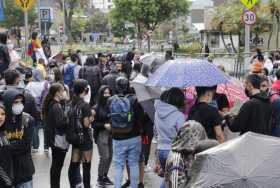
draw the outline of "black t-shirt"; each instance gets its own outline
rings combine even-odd
[[[190,112],[189,119],[190,120],[194,120],[202,124],[202,125],[205,129],[209,139],[216,139],[214,128],[215,126],[220,125],[221,125],[222,118],[221,117],[219,114],[218,109],[204,102],[197,102],[192,108]]]
[[[214,97],[214,100],[217,102],[218,108],[221,112],[223,108],[229,108],[229,102],[226,95],[224,94],[216,93]]]

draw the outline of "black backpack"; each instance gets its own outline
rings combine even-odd
[[[82,105],[83,104],[79,103],[75,105],[72,105],[69,112],[69,125],[66,130],[66,140],[71,144],[75,146],[79,146],[83,144],[84,142],[84,136],[82,118],[82,113],[81,109]]]

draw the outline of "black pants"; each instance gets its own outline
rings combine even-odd
[[[52,147],[52,162],[50,172],[50,180],[51,188],[60,188],[60,181],[61,171],[63,167],[64,159],[65,161],[66,151],[61,150],[58,148]]]

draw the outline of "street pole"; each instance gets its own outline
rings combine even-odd
[[[38,21],[39,25],[38,23],[39,29],[39,31],[42,37],[42,33],[41,20],[41,13],[40,15],[41,11],[40,13],[41,2],[40,1],[42,0],[38,0],[38,13],[39,23]]]
[[[250,25],[246,25],[245,23],[245,48],[244,52],[245,50],[244,58],[245,62],[244,60],[245,65],[245,67],[244,65],[245,70],[249,70],[249,66],[250,62],[249,63],[250,57]]]
[[[65,0],[62,0],[62,4],[63,14],[63,34],[61,36],[61,51],[63,51],[64,47],[64,43],[66,32],[66,26],[65,11]]]
[[[24,51],[25,49],[24,54],[26,55],[24,55],[26,60],[27,60],[27,56],[28,44],[28,40],[29,36],[28,31],[28,13],[26,10],[24,13],[25,28],[25,46]]]

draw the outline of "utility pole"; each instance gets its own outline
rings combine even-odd
[[[40,34],[42,35],[42,31],[41,27],[42,29],[41,24],[41,13],[40,9],[41,5],[41,0],[38,0],[38,5],[37,3],[38,7],[38,19],[39,17],[38,25]]]

